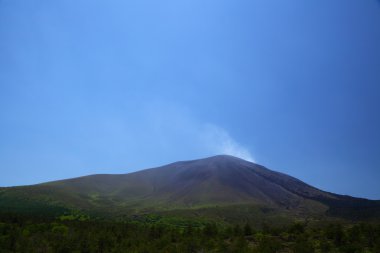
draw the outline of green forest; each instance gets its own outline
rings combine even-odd
[[[140,253],[163,252],[201,252],[278,253],[292,252],[296,253],[331,252],[356,253],[380,253],[380,225],[367,223],[347,224],[332,222],[324,224],[309,224],[305,222],[296,222],[290,225],[279,227],[263,224],[260,228],[256,228],[247,223],[243,225],[229,225],[212,222],[192,222],[188,220],[172,222],[157,222],[157,220],[118,220],[96,219],[81,215],[65,216],[59,218],[37,217],[30,217],[12,214],[0,214],[0,252],[47,253],[51,252],[64,253],[68,252],[95,253],[112,253],[123,252]]]

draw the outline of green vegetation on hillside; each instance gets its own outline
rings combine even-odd
[[[332,223],[317,227],[303,223],[295,223],[291,225],[277,228],[264,224],[259,230],[249,224],[241,225],[228,225],[211,222],[194,222],[176,219],[170,221],[152,216],[143,220],[133,221],[115,221],[83,218],[79,215],[68,218],[55,219],[0,214],[0,252],[23,252],[27,253],[42,252],[55,252],[59,253],[72,252],[93,253],[130,252],[148,253],[157,252],[229,252],[274,253],[278,252],[311,253],[315,252],[374,253],[380,252],[380,225],[362,223],[350,225],[343,225],[339,223]]]
[[[289,253],[380,253],[380,202],[360,199],[324,192],[291,177],[233,157],[219,156],[205,159],[176,163],[161,167],[123,175],[95,175],[31,186],[0,188],[0,253],[20,252],[31,253],[117,253],[190,252]]]

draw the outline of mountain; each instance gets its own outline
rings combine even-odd
[[[354,219],[376,219],[380,217],[380,201],[374,201],[335,194],[320,190],[288,175],[270,170],[260,165],[230,156],[222,155],[203,159],[177,162],[161,167],[126,174],[114,175],[94,175],[28,186],[0,188],[0,207],[1,211],[18,212],[37,212],[49,210],[56,213],[69,210],[79,210],[92,213],[106,213],[114,215],[128,215],[153,212],[170,213],[186,215],[218,213],[218,217],[224,218],[232,212],[237,214],[242,210],[246,210],[247,215],[254,213],[258,210],[262,213],[270,212],[287,216],[318,217],[336,217]]]

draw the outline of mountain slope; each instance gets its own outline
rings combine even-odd
[[[50,206],[102,212],[110,212],[117,211],[121,213],[138,212],[138,210],[168,210],[237,205],[252,205],[284,210],[295,213],[303,213],[304,215],[329,213],[337,216],[342,215],[348,217],[361,215],[368,216],[379,216],[380,205],[378,201],[372,201],[333,194],[319,190],[292,177],[281,173],[272,171],[262,166],[231,156],[217,156],[198,160],[179,162],[160,167],[127,174],[115,175],[95,175],[52,182],[31,186],[4,188],[0,189],[0,208],[9,210],[16,209],[17,205],[28,207],[32,203],[39,203]]]

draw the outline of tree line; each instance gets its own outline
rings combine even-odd
[[[337,252],[352,253],[380,253],[380,225],[367,223],[353,224],[349,225],[336,222],[317,226],[313,226],[303,223],[295,223],[289,226],[277,227],[266,225],[257,230],[249,224],[242,225],[227,225],[210,222],[200,225],[190,223],[184,226],[176,226],[165,224],[146,223],[133,221],[116,221],[91,219],[71,220],[26,217],[14,215],[0,215],[0,252],[48,253],[52,252],[63,253],[116,253],[120,252],[137,253],[168,252],[188,253],[215,252],[226,253],[230,252],[247,253],[333,253]]]

